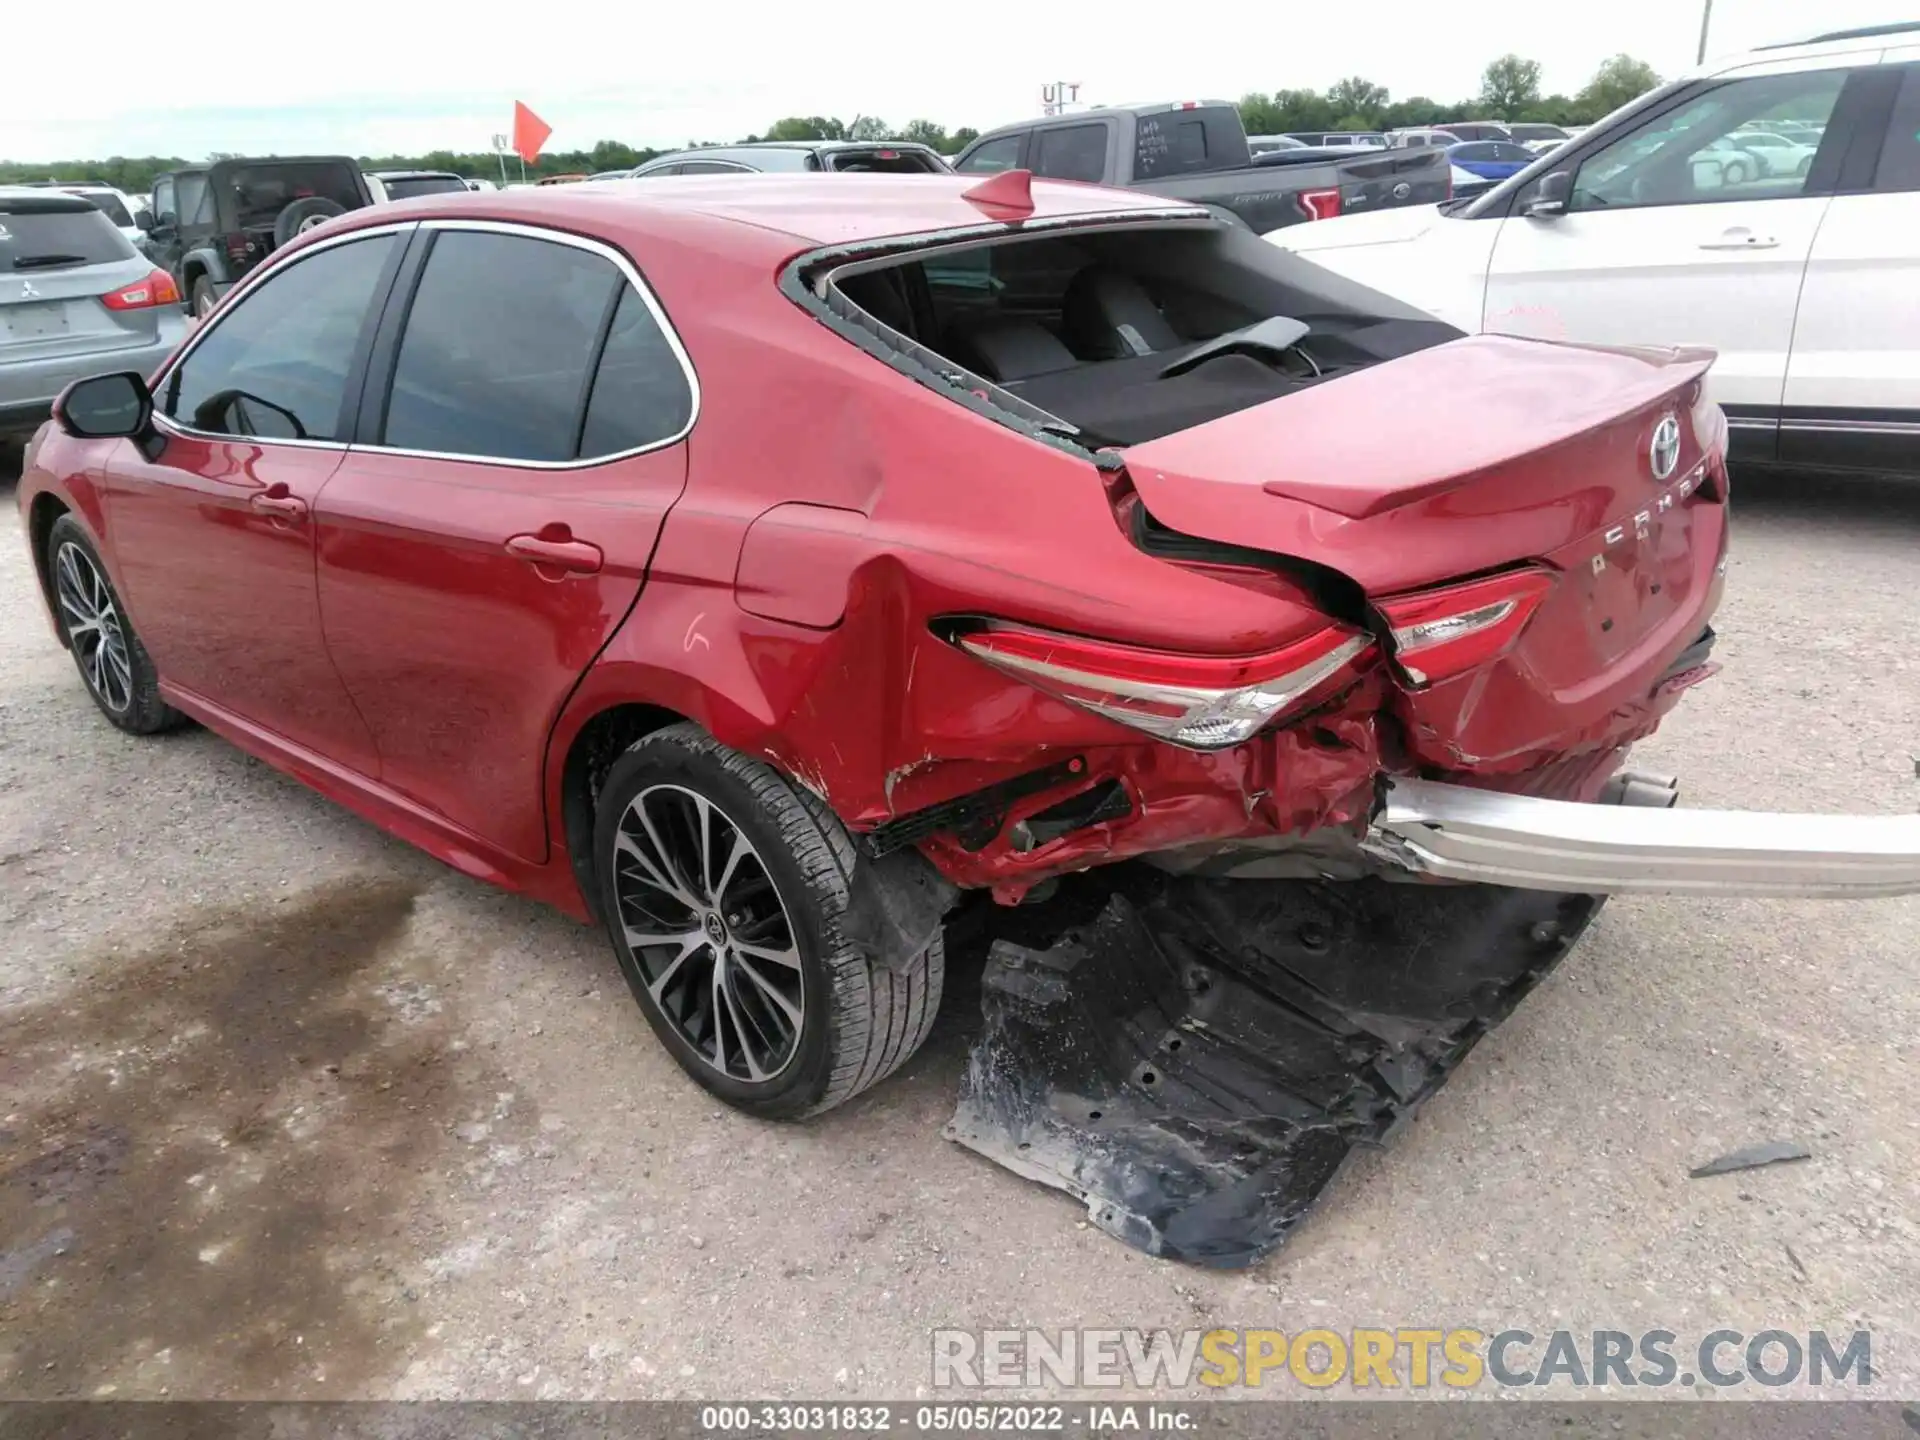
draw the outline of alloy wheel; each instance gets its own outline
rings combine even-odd
[[[55,563],[56,594],[68,639],[86,683],[113,714],[125,714],[133,701],[133,676],[127,641],[112,590],[84,548],[69,541],[58,548]]]
[[[780,1075],[797,1055],[805,1017],[806,989],[796,933],[785,903],[762,857],[735,820],[705,796],[682,786],[658,783],[639,792],[624,810],[615,839],[613,889],[622,933],[660,1014],[706,1067],[736,1082],[764,1083]]]

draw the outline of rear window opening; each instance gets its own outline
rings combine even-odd
[[[236,166],[221,176],[216,172],[216,184],[223,178],[234,198],[236,221],[242,227],[271,225],[286,206],[299,199],[321,196],[352,210],[364,204],[359,173],[344,164],[275,162],[252,166]]]
[[[837,172],[865,172],[903,174],[946,173],[947,168],[943,161],[930,152],[916,147],[876,145],[870,148],[832,150],[822,156],[827,169]]]
[[[1150,441],[1457,337],[1456,329],[1236,229],[1208,223],[1164,223],[995,239],[844,265],[815,284],[831,310],[881,338],[916,377],[983,396],[1019,424],[1064,435],[1091,449]]]
[[[465,193],[469,188],[462,177],[450,174],[441,176],[431,175],[383,178],[382,183],[389,197],[395,201],[427,195],[449,193]],[[344,199],[341,203],[352,204]]]
[[[102,211],[80,197],[61,195],[0,197],[0,272],[34,272],[121,261],[135,257],[133,247]]]

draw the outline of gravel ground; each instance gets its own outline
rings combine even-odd
[[[926,1393],[932,1326],[1408,1326],[1551,1329],[1872,1329],[1879,1395],[1920,1396],[1920,1116],[1911,1108],[1920,1067],[1920,898],[1840,904],[1623,900],[1387,1151],[1361,1157],[1282,1252],[1249,1274],[1211,1274],[1144,1258],[1082,1224],[1079,1208],[940,1139],[978,1011],[962,976],[932,1041],[898,1078],[816,1124],[773,1128],[720,1109],[680,1075],[644,1027],[598,934],[454,875],[201,731],[140,742],[101,722],[42,621],[14,508],[11,469],[0,472],[0,983],[0,1396],[238,1397],[907,1397]],[[1920,798],[1920,683],[1911,598],[1920,590],[1920,488],[1796,477],[1742,484],[1718,678],[1694,693],[1638,761],[1682,774],[1691,804],[1911,812]],[[1812,1162],[1693,1182],[1687,1166],[1771,1138],[1811,1144]]]

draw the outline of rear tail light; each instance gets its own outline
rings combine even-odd
[[[1094,640],[1020,628],[999,626],[957,637],[957,644],[975,657],[1055,697],[1164,740],[1199,750],[1237,745],[1286,712],[1328,695],[1352,678],[1372,656],[1373,642],[1367,634],[1332,625],[1285,647],[1258,655],[1221,658],[1151,651]]]
[[[1407,678],[1415,685],[1424,685],[1470,671],[1503,653],[1515,640],[1554,583],[1548,571],[1523,569],[1468,583],[1413,594],[1382,602],[1378,607],[1390,626],[1395,658]]]
[[[127,311],[179,304],[181,299],[177,286],[169,273],[156,267],[144,280],[100,297],[103,305],[113,311]]]
[[[1298,199],[1310,220],[1321,220],[1338,217],[1341,213],[1341,191],[1336,188],[1300,192]]]
[[[226,234],[223,238],[225,250],[230,259],[237,261],[243,260],[254,248],[253,243],[245,232],[234,232]]]

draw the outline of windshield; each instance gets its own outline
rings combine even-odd
[[[390,198],[397,200],[432,194],[451,193],[465,193],[468,189],[466,182],[457,175],[384,178],[383,184]]]
[[[132,227],[135,222],[117,195],[109,191],[73,191],[106,216],[115,226]]]
[[[827,151],[824,157],[830,170],[838,172],[875,172],[901,174],[944,173],[947,168],[944,162],[929,152],[914,148],[880,146],[869,149]]]
[[[114,262],[131,258],[136,254],[126,239],[99,210],[65,197],[0,197],[0,271],[27,271]]]

